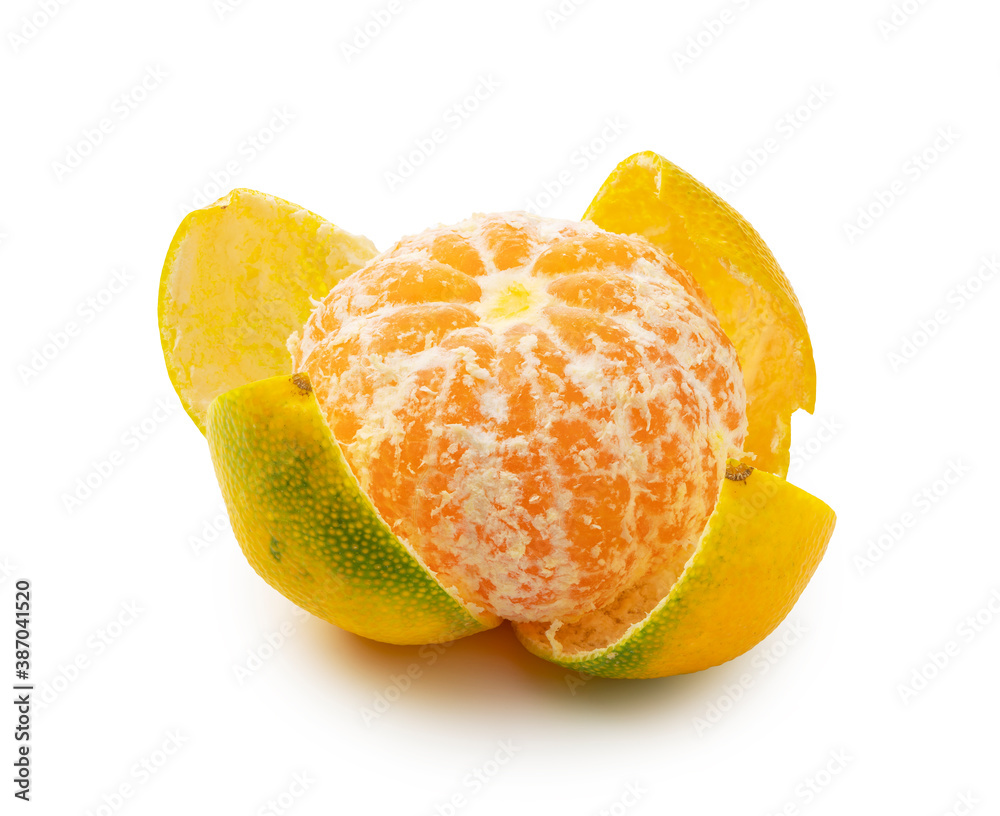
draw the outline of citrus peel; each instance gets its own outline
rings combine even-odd
[[[207,419],[207,440],[236,537],[251,565],[269,584],[304,609],[351,632],[388,643],[417,644],[448,641],[499,625],[500,619],[465,607],[438,583],[400,539],[389,530],[359,486],[323,418],[307,376],[299,374],[261,380],[226,392],[211,403]]]
[[[235,189],[211,205],[188,213],[179,226],[167,252],[159,289],[160,338],[168,373],[186,411],[203,433],[208,404],[219,394],[246,383],[283,373],[289,369],[285,339],[307,319],[314,299],[323,298],[336,282],[359,268],[377,253],[369,239],[352,235],[303,208],[279,198],[248,189]]]
[[[655,152],[642,152],[622,160],[601,188],[583,216],[608,231],[641,235],[663,249],[700,284],[711,301],[723,328],[737,349],[747,391],[749,431],[744,446],[756,466],[782,476],[788,474],[791,415],[798,408],[814,411],[816,376],[811,343],[801,306],[777,260],[754,228],[738,212],[699,181]]]
[[[574,634],[579,641],[582,632],[593,638],[601,629],[585,619],[558,627],[541,624],[513,624],[520,640],[532,653],[575,671],[611,678],[645,678],[687,673],[714,666],[739,656],[762,640],[783,620],[814,573],[830,539],[835,522],[834,513],[825,503],[778,477],[755,468],[742,479],[727,479],[701,541],[680,577],[653,610],[606,646],[590,649],[567,649],[562,643]]]

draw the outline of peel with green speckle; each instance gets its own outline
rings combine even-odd
[[[449,641],[499,625],[499,618],[468,608],[440,584],[384,523],[356,480],[324,420],[306,375],[297,374],[258,381],[221,394],[208,407],[207,434],[211,455],[236,537],[252,567],[272,586],[302,608],[349,631],[376,640],[398,644],[419,644]]]

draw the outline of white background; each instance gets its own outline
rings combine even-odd
[[[1000,628],[1000,554],[996,522],[998,281],[984,261],[998,258],[998,5],[984,0],[908,3],[872,2],[617,2],[545,3],[403,2],[366,46],[355,31],[389,3],[240,0],[158,3],[7,0],[0,15],[0,235],[5,531],[0,543],[3,683],[13,683],[13,582],[30,578],[33,589],[33,802],[11,806],[14,711],[7,704],[2,722],[3,812],[58,814],[295,813],[444,814],[457,793],[462,814],[1000,814],[997,735]],[[576,219],[617,161],[641,149],[654,149],[726,194],[766,238],[794,285],[809,321],[820,379],[816,415],[796,417],[791,479],[833,505],[840,519],[826,559],[786,623],[747,656],[697,675],[655,681],[583,683],[525,653],[506,628],[460,642],[440,654],[367,642],[300,615],[247,566],[227,525],[204,440],[180,409],[161,362],[154,301],[163,254],[184,212],[235,185],[265,190],[306,206],[384,248],[399,235],[480,212],[543,205],[544,214]],[[401,185],[386,179],[436,126],[447,136]],[[78,480],[96,472],[93,494],[71,507]]]

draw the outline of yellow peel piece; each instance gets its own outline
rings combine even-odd
[[[627,234],[640,234],[667,251],[702,286],[713,305],[721,325],[737,349],[747,391],[749,432],[743,450],[755,454],[753,465],[784,477],[789,465],[790,416],[798,407],[813,412],[815,400],[816,377],[811,344],[802,310],[788,280],[760,236],[740,214],[699,181],[656,153],[643,151],[621,162],[603,185],[584,216],[606,230]]]
[[[206,438],[237,540],[252,567],[265,581],[302,608],[355,634],[393,644],[419,644],[448,641],[497,626],[501,619],[468,606],[445,589],[383,521],[356,481],[321,413],[307,375],[298,374],[259,381],[222,394],[209,406]]]
[[[311,299],[323,298],[335,283],[353,272],[377,253],[370,240],[350,234],[309,211],[276,197],[246,189],[236,189],[210,206],[189,213],[178,228],[166,255],[159,291],[159,325],[165,361],[172,383],[188,413],[203,432],[207,406],[219,394],[243,384],[292,371],[286,339],[303,325],[312,308]]]
[[[540,624],[514,624],[515,631],[523,644],[536,655],[570,669],[610,678],[650,678],[693,672],[726,662],[746,652],[770,633],[787,615],[810,579],[824,553],[835,524],[835,514],[825,503],[774,475],[755,469],[741,480],[725,479],[716,508],[697,548],[670,592],[646,617],[615,642],[599,649],[571,654],[560,647],[558,630],[580,624]]]

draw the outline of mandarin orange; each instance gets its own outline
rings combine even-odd
[[[697,544],[717,501],[728,458],[740,456],[747,429],[745,389],[736,353],[698,283],[646,238],[608,233],[591,224],[508,213],[481,216],[404,239],[337,284],[289,342],[295,371],[307,372],[327,421],[361,487],[385,521],[442,583],[467,603],[512,621],[571,620],[593,611],[655,575],[678,575]]]

